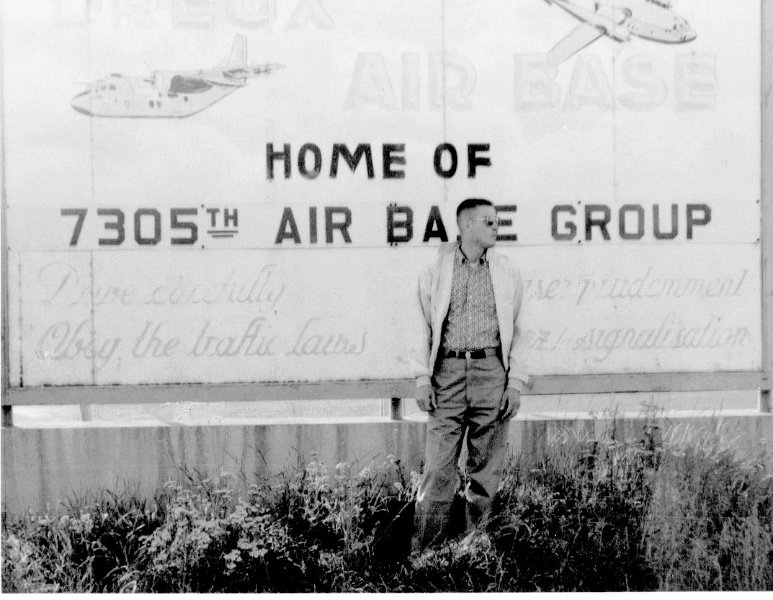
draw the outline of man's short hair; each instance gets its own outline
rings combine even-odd
[[[463,201],[459,204],[457,208],[456,213],[457,220],[463,211],[475,208],[481,206],[493,206],[492,202],[486,199],[480,198],[468,198]]]

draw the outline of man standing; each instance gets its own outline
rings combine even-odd
[[[528,377],[515,362],[517,332],[516,323],[523,296],[523,287],[520,275],[507,258],[492,249],[496,242],[498,221],[494,206],[488,200],[472,198],[463,201],[456,210],[461,242],[442,245],[437,260],[420,275],[418,296],[422,322],[414,347],[412,361],[417,382],[416,399],[420,409],[429,413],[424,472],[416,503],[416,543],[421,549],[447,537],[453,500],[458,484],[457,467],[465,432],[467,436],[467,469],[469,482],[465,490],[467,528],[474,526],[488,509],[501,479],[505,457],[509,420],[520,408],[520,394],[528,387]]]

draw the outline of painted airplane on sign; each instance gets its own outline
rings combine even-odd
[[[228,58],[214,68],[190,71],[155,71],[148,77],[127,77],[114,72],[106,79],[87,84],[88,89],[74,97],[71,104],[76,111],[85,115],[102,117],[165,118],[186,117],[201,111],[246,85],[248,79],[266,75],[272,71],[283,67],[283,65],[269,63],[258,65],[247,65],[247,42],[243,35],[235,35]]]
[[[602,36],[607,36],[619,42],[627,42],[634,36],[653,41],[664,43],[685,43],[694,40],[697,34],[683,17],[673,12],[671,0],[598,0],[592,3],[592,8],[583,6],[578,0],[544,0],[549,4],[558,6],[579,20],[581,24],[553,47],[547,54],[548,63],[554,66],[563,62]]]

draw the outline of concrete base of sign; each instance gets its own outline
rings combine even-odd
[[[394,422],[384,418],[309,418],[297,423],[284,420],[260,422],[233,419],[213,425],[159,425],[157,421],[134,422],[129,426],[98,422],[50,426],[4,428],[2,432],[2,503],[12,513],[59,507],[60,502],[105,489],[120,492],[125,490],[151,499],[155,490],[170,479],[185,479],[184,470],[209,477],[229,473],[250,483],[260,476],[278,476],[295,466],[316,459],[334,469],[337,462],[352,462],[353,471],[393,454],[410,470],[420,470],[425,436],[424,418],[417,416]],[[618,414],[614,417],[584,413],[523,414],[513,420],[510,435],[511,450],[528,464],[550,446],[568,439],[592,439],[609,431],[614,424],[619,435],[641,436],[647,426],[657,425],[657,433],[701,440],[710,432],[717,432],[739,455],[756,456],[767,450],[764,461],[773,469],[773,454],[767,445],[773,442],[773,417],[752,409],[718,411],[672,411],[651,416]]]

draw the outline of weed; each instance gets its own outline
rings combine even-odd
[[[56,511],[15,516],[2,513],[2,592],[336,592],[704,590],[773,590],[773,481],[759,457],[744,459],[733,456],[734,440],[718,428],[713,436],[695,436],[688,428],[670,427],[663,431],[647,419],[641,429],[618,421],[600,436],[577,424],[567,424],[547,445],[543,455],[510,463],[486,522],[463,539],[453,539],[419,556],[410,554],[414,502],[419,475],[409,474],[395,457],[357,469],[345,462],[331,469],[314,458],[279,476],[250,484],[230,476],[212,478],[186,470],[180,482],[168,482],[149,503],[130,490],[71,499]]]

